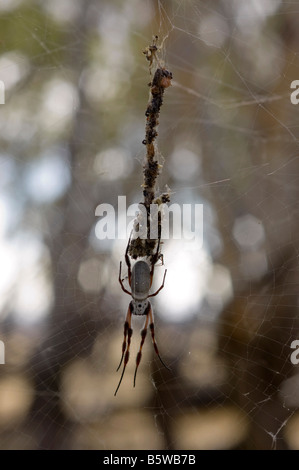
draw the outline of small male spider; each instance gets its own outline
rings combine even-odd
[[[162,284],[156,292],[149,295],[149,291],[151,287],[154,273],[154,268],[156,263],[161,256],[159,254],[160,242],[159,238],[156,253],[152,256],[151,263],[151,269],[146,262],[141,260],[136,262],[131,271],[131,264],[128,253],[130,242],[130,237],[125,254],[125,258],[128,269],[128,281],[131,288],[131,292],[124,287],[121,277],[121,272],[122,264],[120,261],[119,280],[122,290],[133,297],[129,305],[124,327],[124,338],[122,346],[122,356],[117,371],[119,370],[124,359],[124,365],[120,380],[114,395],[116,395],[121,384],[127,364],[129,360],[129,350],[133,331],[131,327],[131,319],[132,315],[145,315],[146,317],[143,329],[141,331],[141,341],[139,351],[136,358],[136,365],[134,377],[134,387],[135,387],[137,371],[142,355],[142,348],[146,337],[148,324],[150,320],[149,326],[151,333],[153,345],[156,353],[164,367],[170,370],[161,359],[155,339],[153,314],[151,305],[148,298],[156,296],[164,286],[165,279],[167,270],[165,270]]]
[[[143,53],[148,61],[149,61],[150,70],[153,64],[154,59],[156,59],[159,64],[156,53],[158,52],[159,48],[157,45],[158,36],[156,34],[153,38],[153,41],[151,45],[147,46]]]

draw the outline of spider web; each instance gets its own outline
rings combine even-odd
[[[5,346],[5,364],[0,365],[0,423],[1,449],[298,449],[299,403],[297,366],[291,362],[292,342],[298,339],[298,131],[297,106],[291,103],[291,82],[299,78],[297,16],[296,4],[278,1],[151,1],[129,0],[125,2],[54,0],[50,2],[11,0],[0,3],[1,42],[0,79],[5,84],[5,104],[0,106],[0,127],[3,144],[0,159],[1,263],[0,338]],[[158,181],[162,191],[167,184],[171,190],[171,203],[204,205],[203,246],[187,240],[165,240],[162,247],[165,266],[156,265],[154,285],[158,288],[167,267],[166,286],[153,301],[157,342],[162,357],[172,370],[168,372],[157,359],[148,334],[134,389],[133,378],[143,319],[134,317],[131,358],[117,396],[113,397],[120,375],[115,370],[120,360],[124,320],[130,298],[122,292],[118,283],[119,260],[124,261],[127,238],[121,234],[114,240],[98,240],[95,210],[99,203],[112,204],[117,209],[118,196],[126,195],[128,206],[141,200],[144,125],[148,93],[149,69],[141,52],[157,33],[161,47],[160,56],[174,76],[173,86],[165,91],[157,142],[164,166]]]

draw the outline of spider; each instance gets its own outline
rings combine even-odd
[[[158,64],[159,64],[159,62],[156,54],[160,48],[157,45],[158,37],[156,34],[153,38],[153,41],[151,45],[147,46],[143,53],[148,61],[149,61],[149,67],[151,70],[153,63],[154,59],[156,59]]]
[[[151,333],[153,345],[157,355],[164,367],[170,370],[164,363],[159,353],[155,339],[153,314],[151,305],[148,298],[156,296],[164,286],[167,270],[165,270],[162,284],[154,294],[148,294],[152,284],[154,269],[156,263],[161,256],[159,253],[160,245],[160,239],[159,237],[156,253],[152,256],[150,268],[147,262],[140,260],[135,263],[131,270],[131,264],[128,253],[131,237],[130,237],[125,254],[125,258],[128,270],[128,280],[132,292],[128,291],[124,286],[121,278],[122,264],[120,261],[119,280],[122,290],[127,294],[131,295],[132,299],[129,305],[124,326],[124,338],[122,346],[122,356],[117,371],[118,371],[124,359],[123,370],[116,390],[114,395],[116,395],[121,384],[127,364],[129,360],[129,350],[133,331],[131,327],[131,319],[132,315],[146,315],[144,326],[141,332],[141,341],[139,351],[136,358],[136,365],[134,377],[134,387],[135,387],[137,371],[142,357],[142,349],[147,333],[148,322]]]

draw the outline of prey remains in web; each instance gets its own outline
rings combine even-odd
[[[159,50],[157,43],[158,37],[154,36],[152,43],[143,52],[149,63],[150,74],[153,80],[149,83],[150,91],[149,101],[145,112],[146,120],[144,144],[146,148],[146,153],[143,168],[143,200],[140,204],[144,210],[139,211],[134,222],[134,227],[128,242],[125,254],[128,281],[131,291],[124,286],[122,275],[122,265],[120,261],[119,280],[122,290],[132,297],[128,309],[124,326],[124,336],[121,359],[117,371],[123,366],[122,373],[115,394],[116,395],[121,384],[130,355],[130,347],[133,330],[131,326],[132,315],[140,315],[145,316],[145,322],[141,334],[141,343],[137,354],[134,378],[134,388],[136,383],[137,372],[142,356],[142,350],[149,327],[155,352],[165,368],[169,369],[162,360],[155,339],[154,321],[152,308],[149,298],[157,295],[164,286],[167,270],[165,270],[162,284],[156,292],[150,293],[154,275],[155,266],[159,259],[164,259],[161,250],[161,226],[163,218],[163,205],[170,202],[170,192],[168,188],[162,194],[157,194],[156,185],[158,177],[162,169],[157,157],[158,152],[156,143],[157,129],[159,122],[160,110],[163,103],[164,92],[171,85],[172,75],[161,63],[158,56]],[[157,224],[157,230],[152,230],[154,212],[156,215],[155,220]],[[132,268],[130,258],[136,260]],[[155,68],[154,74],[151,72]]]

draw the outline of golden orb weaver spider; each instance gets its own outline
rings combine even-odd
[[[124,338],[122,346],[122,356],[117,371],[118,371],[124,359],[123,370],[116,390],[114,395],[116,395],[121,384],[127,364],[129,359],[131,339],[133,332],[131,325],[131,319],[132,315],[145,315],[146,317],[144,325],[141,331],[141,341],[139,351],[136,358],[136,366],[134,376],[134,387],[135,387],[137,371],[142,357],[142,349],[147,333],[148,323],[150,322],[149,326],[151,333],[154,349],[157,355],[164,367],[170,370],[165,364],[161,357],[155,340],[154,323],[153,314],[151,304],[148,298],[156,296],[164,286],[167,269],[165,270],[162,284],[155,293],[149,294],[153,279],[155,265],[160,257],[159,253],[160,245],[160,238],[159,238],[156,252],[151,258],[151,268],[147,262],[141,260],[136,262],[131,270],[131,264],[128,252],[130,244],[131,237],[130,237],[125,254],[125,259],[128,270],[128,281],[131,288],[131,292],[124,287],[121,277],[122,264],[120,261],[119,280],[120,284],[123,291],[131,296],[132,299],[129,305],[124,326]]]

